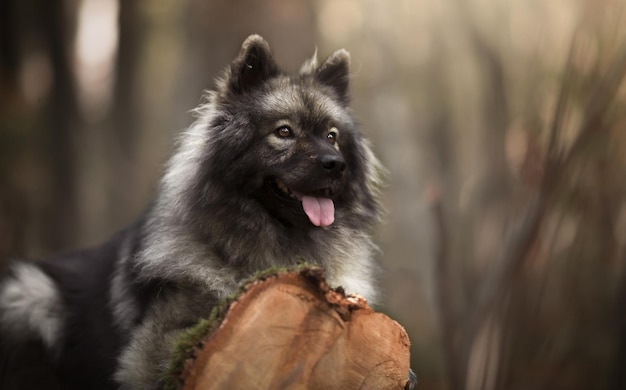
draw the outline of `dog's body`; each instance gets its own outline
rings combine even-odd
[[[260,269],[304,261],[324,267],[330,284],[375,300],[373,246],[369,234],[380,214],[377,198],[381,167],[358,130],[348,107],[349,54],[340,49],[319,65],[314,56],[295,77],[284,74],[275,64],[266,42],[259,36],[250,36],[243,44],[240,52],[205,103],[198,108],[198,119],[183,136],[178,149],[168,164],[155,203],[139,221],[98,248],[65,255],[39,262],[16,261],[0,284],[0,388],[35,388],[92,389],[121,387],[129,389],[158,388],[173,342],[180,331],[207,316],[214,304],[235,290],[241,281]]]

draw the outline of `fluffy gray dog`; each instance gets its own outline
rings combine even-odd
[[[245,40],[239,53],[197,111],[197,121],[181,136],[177,151],[169,161],[154,203],[141,219],[100,247],[36,261],[15,261],[0,285],[0,388],[122,389],[146,389],[159,388],[172,344],[181,331],[207,315],[216,302],[234,291],[241,281],[257,271],[272,266],[284,266],[303,261],[324,267],[330,284],[361,295],[374,303],[376,296],[370,232],[379,219],[380,209],[377,196],[382,168],[359,131],[349,108],[349,53],[340,49],[319,64],[315,57],[305,63],[298,75],[288,75],[279,69],[265,40],[254,34]]]

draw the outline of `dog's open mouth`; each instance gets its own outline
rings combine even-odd
[[[274,179],[272,183],[275,190],[275,195],[289,201],[301,203],[302,207],[310,222],[316,226],[330,226],[334,221],[334,217],[335,209],[333,200],[330,197],[330,193],[329,189],[318,191],[318,194],[304,194],[291,189],[280,180]]]

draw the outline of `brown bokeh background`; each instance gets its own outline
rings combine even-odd
[[[253,32],[265,36],[282,66],[293,71],[317,49],[322,57],[343,46],[352,53],[354,110],[375,150],[390,172],[383,199],[389,213],[377,233],[382,267],[383,310],[405,326],[412,341],[412,364],[420,379],[419,389],[626,389],[626,89],[622,76],[626,63],[626,2],[601,0],[510,1],[498,0],[327,0],[321,1],[187,0],[175,2],[96,0],[0,0],[0,264],[13,257],[35,257],[96,244],[135,219],[149,204],[177,134],[193,121],[190,112],[218,73],[234,57],[243,39]]]

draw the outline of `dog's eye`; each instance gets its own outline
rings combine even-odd
[[[275,134],[280,137],[283,138],[291,137],[293,135],[293,131],[287,126],[281,126],[275,130]]]
[[[326,137],[331,144],[332,144],[336,143],[338,135],[339,134],[335,131],[329,131],[326,136]]]

